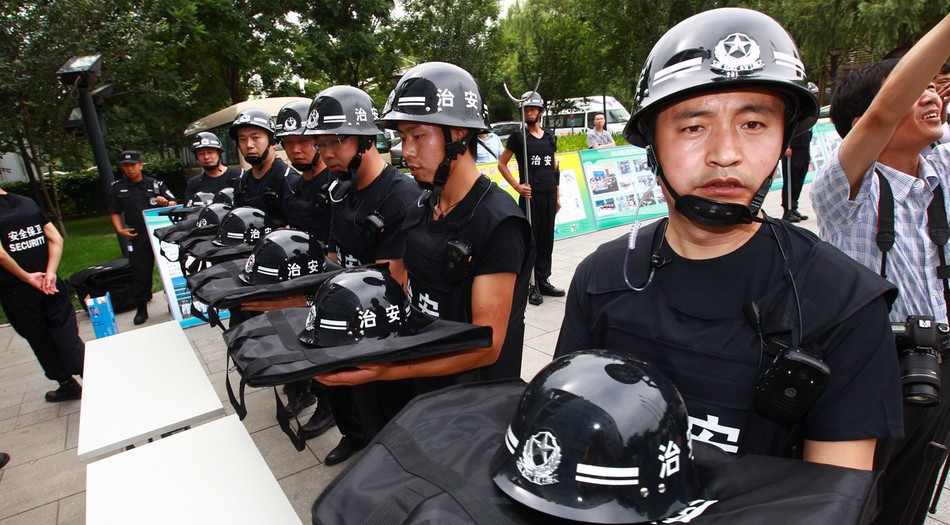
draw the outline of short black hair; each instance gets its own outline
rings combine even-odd
[[[830,116],[837,132],[843,138],[851,131],[853,120],[865,113],[878,93],[884,81],[898,63],[899,59],[886,59],[869,65],[859,70],[853,72],[835,88],[831,101]]]
[[[945,75],[949,73],[950,73],[950,63],[946,63],[941,66],[939,73]]]

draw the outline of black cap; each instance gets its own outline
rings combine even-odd
[[[134,164],[141,163],[141,154],[139,151],[131,150],[127,150],[120,153],[118,164]]]

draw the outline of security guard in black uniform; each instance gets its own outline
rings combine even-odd
[[[253,107],[242,111],[237,115],[229,130],[230,137],[236,142],[243,157],[252,167],[240,177],[234,198],[234,207],[249,206],[263,210],[274,227],[286,226],[282,201],[290,192],[288,177],[292,170],[276,154],[275,146],[277,142],[275,131],[270,115],[264,111]]]
[[[282,202],[289,227],[306,232],[325,246],[328,242],[331,218],[328,189],[330,182],[330,172],[316,154],[316,136],[304,136],[311,101],[302,100],[288,103],[278,112],[275,137],[282,142],[284,150],[294,169],[288,179],[290,190]],[[314,381],[307,380],[298,383],[287,385],[285,389],[292,410],[296,407],[309,404],[311,394],[316,399],[317,407],[309,420],[300,427],[299,434],[302,439],[311,439],[323,434],[335,424],[325,386]],[[306,306],[306,297],[300,297],[282,301],[263,302],[263,310],[275,307]],[[256,308],[255,304],[243,304],[241,308]],[[293,299],[302,299],[302,303],[295,303]]]
[[[56,274],[63,250],[63,238],[34,201],[26,197],[8,193],[0,187],[0,304],[14,330],[28,342],[48,378],[59,383],[58,389],[45,393],[46,402],[57,402],[81,398],[82,388],[73,376],[83,374],[84,344],[79,335],[76,315],[72,305],[69,288]]]
[[[703,12],[676,25],[657,42],[647,59],[638,86],[634,112],[623,133],[630,143],[644,148],[669,205],[669,218],[634,229],[629,235],[603,245],[578,266],[569,293],[555,357],[590,348],[614,349],[655,365],[673,381],[687,403],[693,441],[704,441],[730,453],[772,455],[871,471],[876,440],[902,434],[900,383],[896,350],[887,317],[894,287],[806,230],[766,217],[760,210],[776,166],[792,138],[810,128],[818,116],[818,103],[809,91],[798,49],[786,30],[767,15],[746,9],[726,8]]]
[[[372,100],[365,92],[350,86],[334,86],[324,90],[317,95],[310,107],[305,135],[315,137],[317,154],[332,172],[332,181],[328,190],[332,205],[332,221],[328,246],[329,256],[347,268],[376,263],[387,263],[391,275],[404,287],[406,278],[403,262],[405,243],[404,216],[419,199],[419,189],[404,175],[383,160],[375,145],[375,136],[381,133],[374,123],[377,113]],[[338,446],[329,453],[324,461],[329,465],[341,462],[363,447],[411,397],[411,390],[398,382],[379,382],[355,387],[330,388],[328,393],[336,422],[343,437]]]
[[[307,118],[310,101],[294,101],[284,106],[277,115],[276,137],[282,142],[284,150],[294,169],[298,172],[291,175],[289,181],[291,192],[285,198],[283,202],[286,219],[290,226],[296,229],[305,231],[324,244],[328,243],[331,218],[331,209],[329,197],[330,171],[322,161],[315,148],[316,136],[305,136]]]
[[[479,172],[475,163],[477,132],[486,128],[480,91],[472,76],[461,67],[441,62],[430,62],[411,68],[398,82],[378,122],[385,127],[398,130],[403,140],[403,152],[412,175],[427,192],[412,206],[406,220],[407,232],[405,264],[409,276],[408,287],[411,303],[425,313],[444,319],[488,326],[493,328],[492,347],[469,350],[448,356],[399,364],[377,364],[352,372],[343,372],[322,377],[321,381],[339,383],[416,378],[417,391],[426,392],[464,381],[520,378],[526,304],[531,263],[530,229],[525,217],[511,197]]]
[[[511,134],[499,159],[498,166],[499,171],[511,186],[520,194],[519,204],[526,213],[530,202],[530,222],[536,250],[535,271],[535,281],[529,292],[529,303],[539,306],[543,301],[542,295],[561,297],[565,295],[565,291],[550,284],[549,278],[552,272],[552,261],[554,241],[555,217],[560,208],[559,171],[558,161],[555,155],[557,150],[557,140],[553,131],[541,127],[540,121],[544,108],[544,101],[538,92],[524,93],[520,103],[524,116],[526,130],[517,131]],[[512,154],[517,158],[520,181],[515,181],[507,166]],[[527,159],[523,158],[527,139]]]
[[[148,318],[147,303],[151,300],[152,275],[154,264],[154,256],[149,240],[144,217],[142,213],[146,209],[176,205],[175,198],[162,181],[142,175],[143,164],[140,152],[128,150],[120,154],[119,163],[125,177],[113,183],[109,202],[112,224],[118,235],[128,240],[128,257],[133,270],[134,298],[137,305],[137,311],[133,320],[135,325],[143,324]]]
[[[215,194],[226,188],[234,188],[242,174],[242,169],[235,167],[222,166],[221,159],[225,149],[217,136],[209,132],[199,132],[192,141],[192,150],[198,163],[202,168],[203,172],[187,181],[184,199],[186,203],[191,201],[195,193],[204,192]]]

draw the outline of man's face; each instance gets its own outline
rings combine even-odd
[[[690,194],[714,200],[748,205],[763,182],[774,170],[782,153],[784,129],[784,103],[781,97],[770,92],[757,90],[736,91],[701,95],[678,102],[662,110],[657,117],[655,128],[655,145],[658,160],[670,185],[681,195]]]
[[[262,156],[266,150],[270,147],[270,136],[264,129],[254,126],[245,126],[238,129],[236,133],[238,146],[240,151],[245,157],[250,156]]]
[[[327,167],[332,171],[339,172],[347,172],[350,163],[358,151],[358,137],[346,135],[320,135],[315,137],[315,142],[322,160]]]
[[[316,143],[316,137],[308,136],[292,135],[294,136],[286,136],[282,138],[284,150],[289,160],[294,164],[308,164],[312,163],[317,153],[312,146]]]
[[[141,180],[143,176],[142,171],[143,163],[139,162],[137,163],[123,163],[120,165],[122,170],[124,174],[131,182],[135,183]]]
[[[215,148],[198,148],[195,152],[195,156],[200,166],[207,169],[211,169],[216,168],[220,160],[220,152]]]
[[[541,112],[541,108],[532,106],[524,107],[525,122],[530,125],[533,125],[538,122]]]
[[[594,121],[595,129],[599,131],[603,130],[605,123],[605,119],[604,115],[600,114],[599,114],[595,116]]]
[[[935,85],[931,83],[910,109],[908,109],[898,123],[888,147],[902,148],[906,146],[919,151],[929,144],[939,139],[942,135],[941,121],[942,102],[936,91]]]
[[[399,135],[402,139],[403,157],[413,177],[420,182],[432,182],[438,167],[445,157],[445,142],[442,127],[412,122],[400,122],[397,127]]]

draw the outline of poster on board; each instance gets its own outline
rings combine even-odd
[[[172,259],[178,260],[178,245],[159,241],[153,234],[154,230],[172,225],[171,220],[166,216],[158,214],[163,211],[182,207],[182,205],[168,207],[148,209],[143,212],[145,219],[148,236],[154,255],[170,312],[173,317],[183,329],[205,323],[200,319],[193,316],[191,312],[193,300],[185,278],[182,273],[180,263],[171,261],[162,254],[162,249]],[[223,311],[218,314],[222,320],[229,317],[228,311]],[[206,307],[195,301],[195,307],[200,311],[205,311]]]

